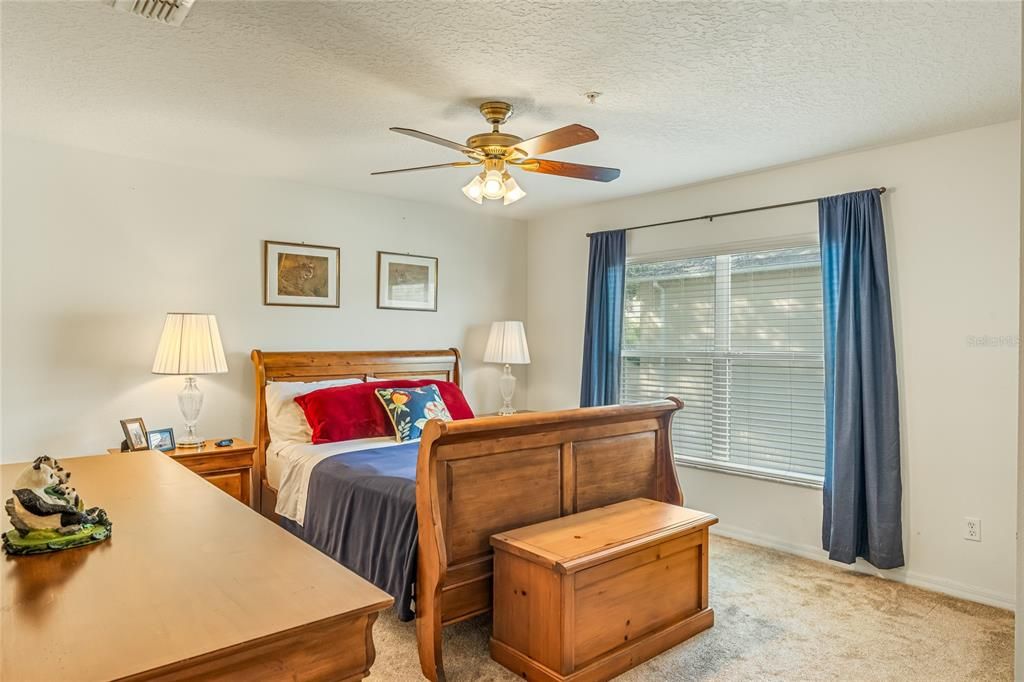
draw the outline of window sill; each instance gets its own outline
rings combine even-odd
[[[749,469],[734,465],[722,465],[689,458],[677,457],[675,461],[678,466],[687,467],[731,475],[744,477],[799,487],[814,489],[823,489],[823,480],[815,477],[802,477],[764,471],[751,468]]]

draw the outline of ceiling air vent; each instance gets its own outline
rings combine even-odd
[[[111,4],[115,9],[133,14],[171,26],[180,26],[189,12],[194,0],[111,0]]]

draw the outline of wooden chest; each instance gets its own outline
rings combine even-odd
[[[708,528],[718,520],[714,515],[646,499],[636,499],[493,535],[494,574],[492,658],[528,680],[604,680],[621,673],[713,625],[714,615],[708,603]]]

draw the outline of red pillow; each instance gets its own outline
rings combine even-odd
[[[436,385],[449,412],[454,420],[471,419],[475,416],[460,388],[454,383],[436,380],[387,380],[324,388],[295,398],[295,402],[301,407],[312,430],[312,443],[317,444],[394,435],[394,429],[384,407],[376,397],[374,390],[381,388],[409,388],[425,386],[431,384]]]

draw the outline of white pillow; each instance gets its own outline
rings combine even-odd
[[[268,428],[271,441],[280,444],[289,442],[310,443],[312,439],[312,431],[301,408],[294,399],[298,396],[325,388],[363,383],[361,379],[354,378],[311,382],[269,382],[265,389]]]

